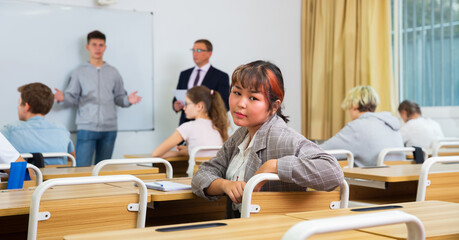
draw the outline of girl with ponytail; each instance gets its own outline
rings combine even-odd
[[[217,91],[211,90],[204,86],[197,86],[188,90],[186,95],[184,111],[188,119],[194,119],[196,120],[184,123],[177,128],[172,135],[168,138],[155,149],[152,154],[153,157],[160,157],[187,156],[192,149],[199,146],[221,146],[228,137],[228,127],[227,112],[221,96]],[[217,150],[198,151],[197,157],[208,157],[215,156]],[[182,146],[178,146],[176,151],[168,151],[183,141],[186,141],[187,147]],[[190,177],[192,174],[194,163],[190,163],[187,172]]]

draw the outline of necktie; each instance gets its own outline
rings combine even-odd
[[[198,69],[197,72],[196,78],[195,78],[193,86],[197,86],[200,78],[200,73],[201,69]]]

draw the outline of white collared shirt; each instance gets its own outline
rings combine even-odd
[[[226,179],[232,181],[245,181],[244,177],[248,158],[253,145],[256,133],[250,141],[250,133],[248,133],[244,139],[238,147],[239,151],[234,157],[231,161],[226,172]],[[232,203],[232,210],[240,210],[242,204],[238,204]]]
[[[248,133],[244,139],[240,144],[238,147],[239,151],[237,155],[235,155],[233,159],[231,161],[226,172],[226,179],[232,181],[245,181],[244,177],[248,158],[253,145],[253,138],[254,140],[256,133],[254,136],[250,141],[250,134]]]
[[[203,80],[205,76],[210,68],[211,65],[210,62],[199,68],[197,67],[199,66],[195,66],[190,76],[187,87],[189,89],[193,88],[195,79],[198,71],[196,70],[200,69],[200,75],[199,80],[197,86],[203,85],[202,84]]]

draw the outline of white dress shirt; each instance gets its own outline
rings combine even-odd
[[[238,147],[239,151],[237,155],[234,156],[229,165],[226,174],[226,179],[232,181],[245,181],[244,178],[247,162],[248,157],[253,145],[253,139],[255,139],[255,135],[250,141],[250,134],[248,133],[245,138]],[[237,204],[233,203],[231,209],[240,211],[241,204]]]
[[[418,118],[409,120],[401,127],[400,131],[404,142],[407,147],[415,146],[420,147],[427,149],[431,148],[434,141],[440,138],[445,137],[440,126],[438,123],[431,119],[420,117]]]
[[[199,68],[201,70],[200,73],[199,80],[197,86],[203,85],[202,84],[203,80],[209,69],[211,65],[212,64],[208,63],[207,64],[203,66],[200,68],[197,67],[199,66],[195,66],[190,76],[187,87],[190,89],[194,87],[194,82]]]

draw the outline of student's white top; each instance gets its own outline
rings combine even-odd
[[[217,129],[213,127],[212,121],[208,119],[197,118],[196,120],[184,123],[177,128],[177,130],[181,135],[186,142],[188,147],[188,151],[191,152],[195,147],[202,146],[219,146],[223,145],[222,139]],[[204,151],[199,151],[196,156],[199,157],[210,157],[215,156],[218,150],[206,150]]]
[[[439,124],[432,119],[428,119],[421,117],[414,119],[410,120],[403,125],[400,130],[404,143],[408,147],[414,146],[421,147],[426,149],[430,148],[433,142],[439,138],[444,137],[444,135]]]
[[[250,134],[247,134],[244,140],[238,145],[239,153],[233,157],[227,169],[226,174],[226,179],[232,181],[244,181],[248,182],[244,179],[247,163],[248,158],[254,143],[255,136],[250,140]],[[234,210],[241,210],[241,204],[237,204],[233,203],[231,208]]]
[[[18,159],[20,155],[16,150],[4,136],[0,132],[0,163],[8,163],[16,161]]]

